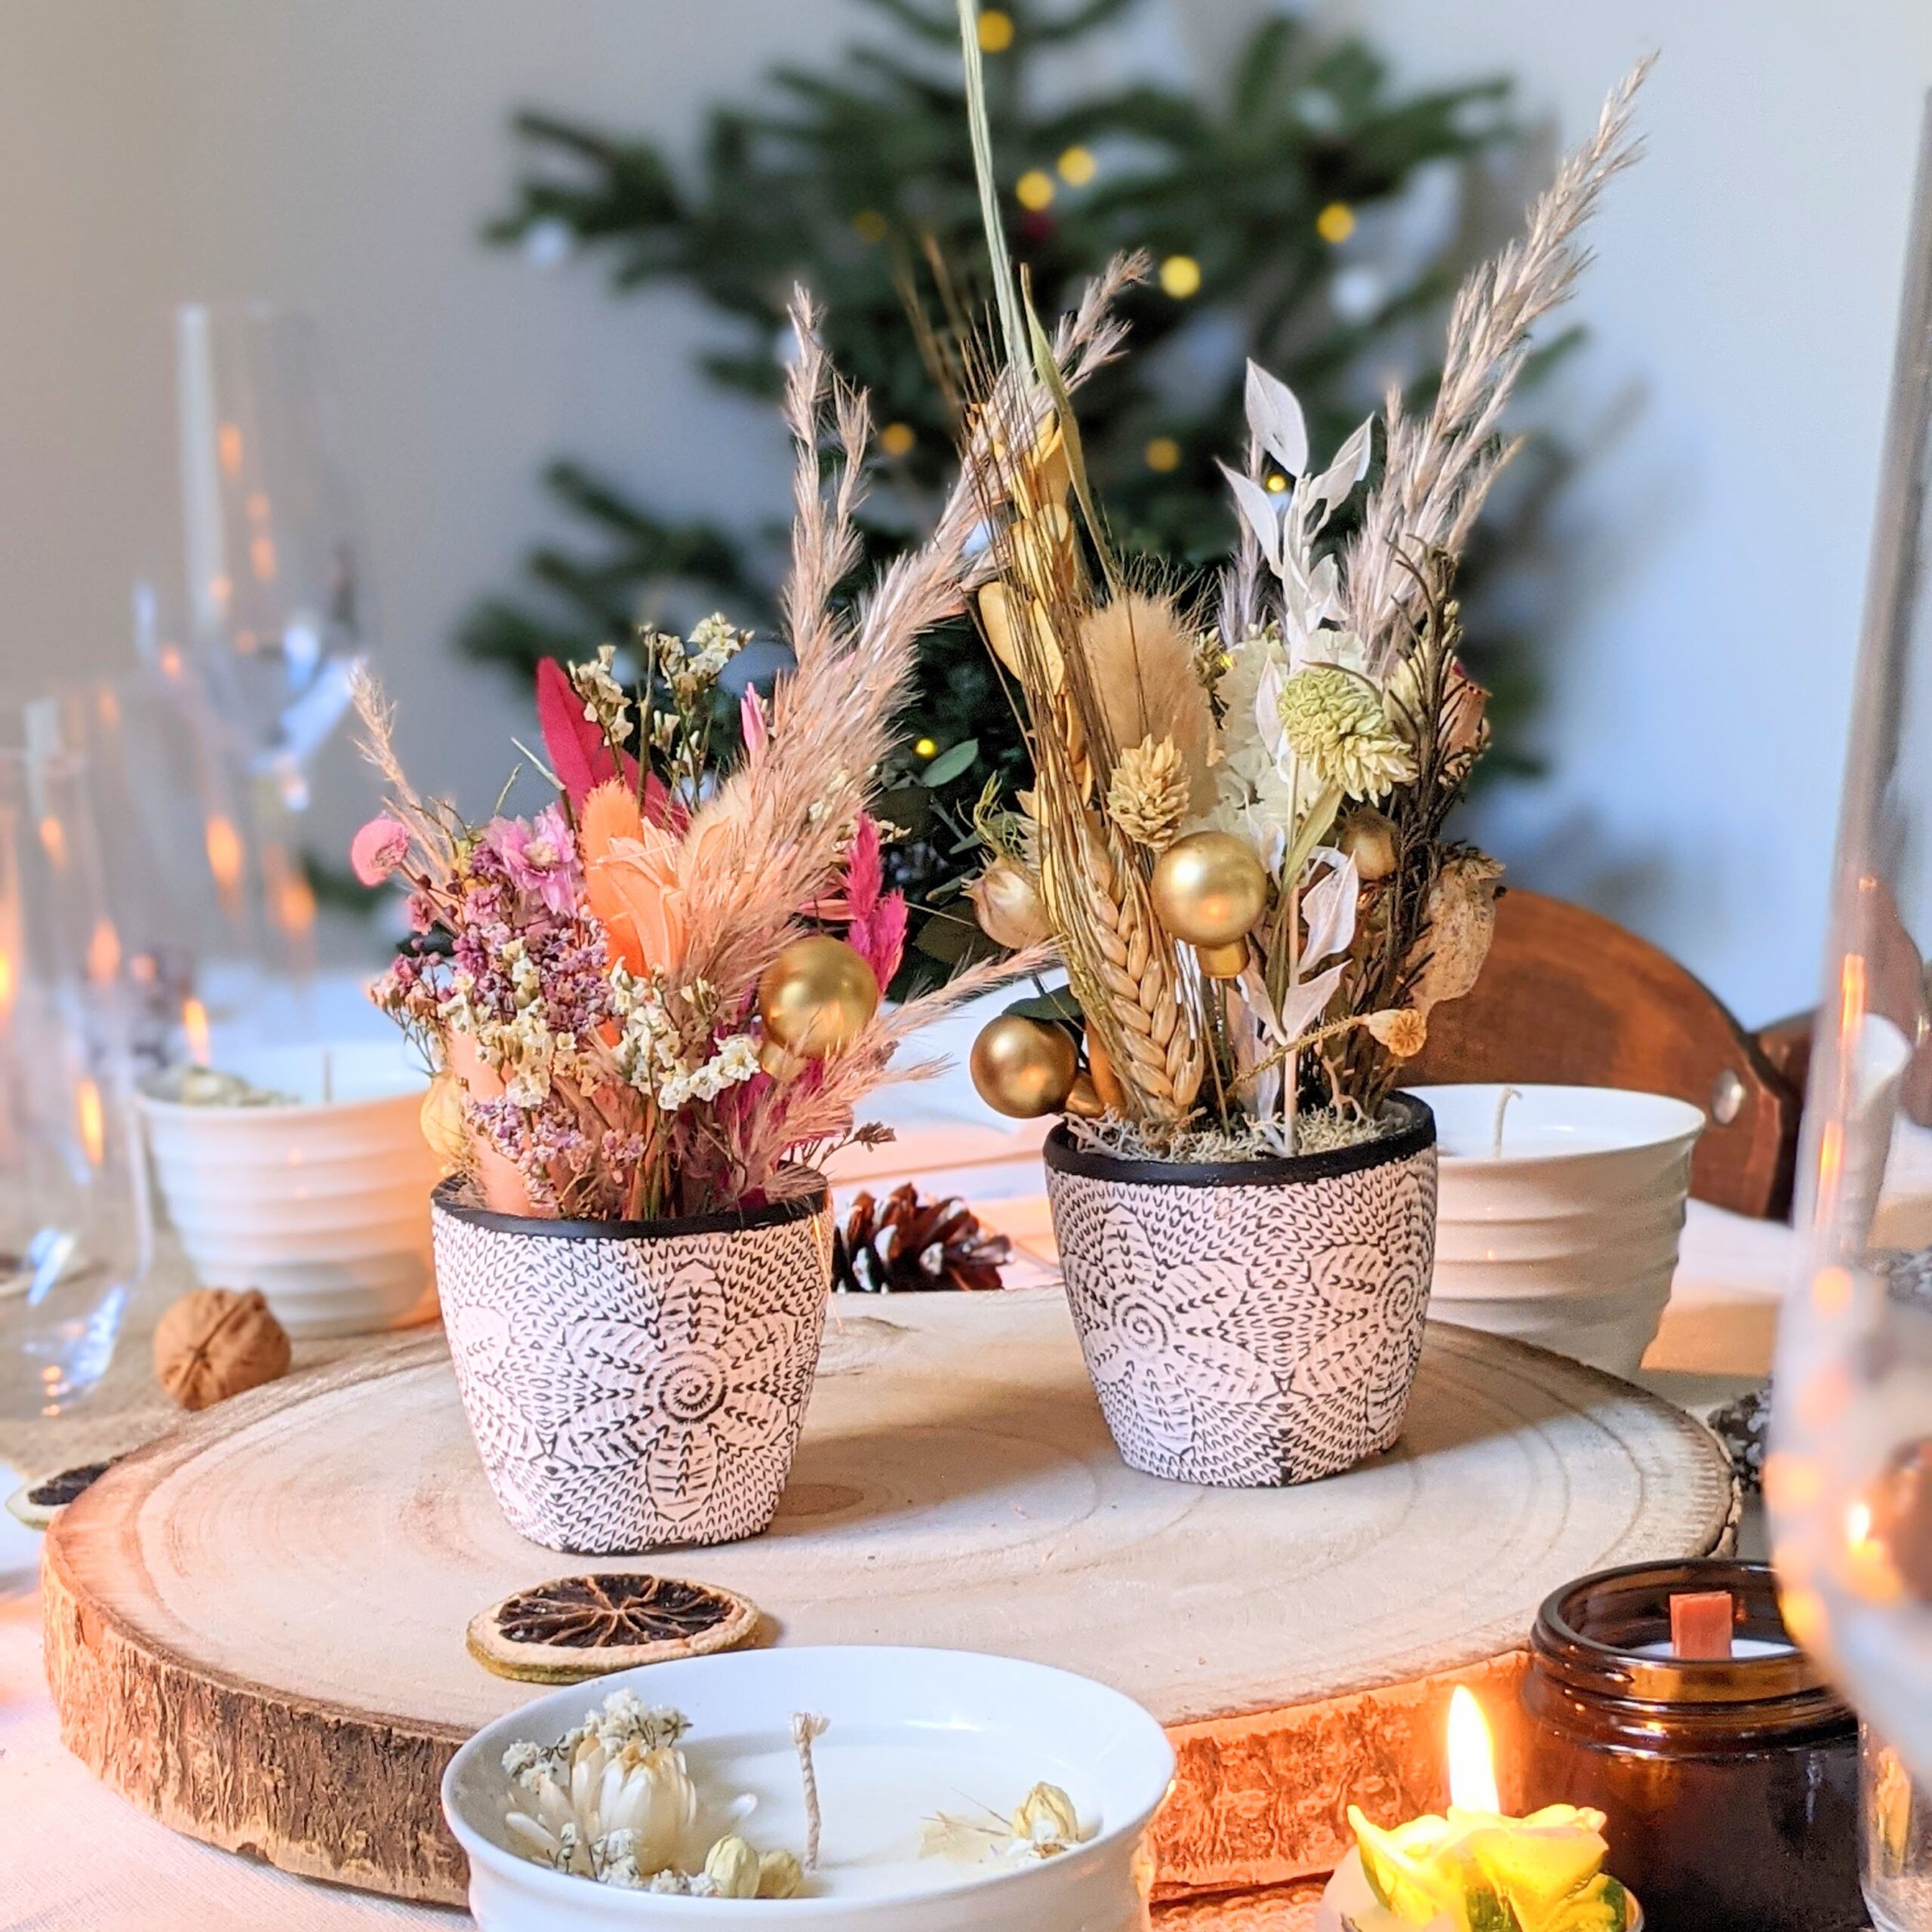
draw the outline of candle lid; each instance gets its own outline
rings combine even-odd
[[[1663,1706],[1789,1705],[1790,1717],[1807,1721],[1847,1721],[1850,1713],[1831,1687],[1821,1666],[1791,1640],[1779,1612],[1774,1575],[1768,1566],[1721,1558],[1633,1564],[1597,1573],[1563,1586],[1544,1601],[1531,1636],[1531,1650],[1539,1668],[1574,1688],[1602,1697]],[[1684,1658],[1671,1654],[1672,1598],[1686,1593],[1728,1592],[1735,1604],[1734,1654],[1722,1659]]]

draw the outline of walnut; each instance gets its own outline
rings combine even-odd
[[[156,1376],[169,1395],[184,1407],[195,1411],[281,1377],[291,1366],[291,1346],[288,1335],[260,1292],[205,1288],[180,1297],[165,1312],[154,1333],[153,1355]]]

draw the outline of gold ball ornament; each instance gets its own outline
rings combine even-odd
[[[1078,1078],[1078,1055],[1073,1040],[1064,1029],[1009,1014],[992,1020],[978,1034],[970,1057],[970,1069],[975,1088],[987,1104],[1000,1113],[1016,1118],[1034,1118],[1059,1111],[1067,1103]]]
[[[881,991],[870,965],[844,940],[819,934],[800,939],[786,947],[762,974],[758,987],[758,1007],[768,1045],[798,1061],[820,1060],[850,1044],[871,1020],[878,1008]]]
[[[419,1124],[424,1139],[448,1174],[466,1166],[472,1149],[470,1129],[464,1113],[463,1088],[455,1073],[445,1070],[435,1075],[424,1096],[419,1113]]]
[[[1203,972],[1216,979],[1237,977],[1247,963],[1246,937],[1266,907],[1269,878],[1259,857],[1247,841],[1230,832],[1204,831],[1186,835],[1167,848],[1154,866],[1150,891],[1155,913],[1170,934],[1196,947]]]

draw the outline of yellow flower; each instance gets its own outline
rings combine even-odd
[[[1374,801],[1386,795],[1393,785],[1413,779],[1416,773],[1411,749],[1392,725],[1377,691],[1366,679],[1337,665],[1310,666],[1288,679],[1282,689],[1279,710],[1284,735],[1291,749],[1309,764],[1324,783],[1337,786],[1348,796]]]

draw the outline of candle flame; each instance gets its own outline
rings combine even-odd
[[[232,917],[238,915],[241,906],[240,891],[244,860],[241,838],[233,823],[223,814],[211,814],[205,823],[205,848],[208,861],[223,910]]]
[[[110,985],[119,974],[122,955],[118,934],[110,921],[103,918],[97,921],[89,940],[87,953],[87,972],[90,980],[97,986]]]
[[[1452,1804],[1460,1810],[1500,1814],[1502,1809],[1494,1773],[1492,1742],[1489,1727],[1478,1703],[1466,1687],[1457,1686],[1451,1696],[1447,1729],[1449,1786]]]
[[[189,1055],[194,1065],[207,1067],[211,1061],[210,1023],[206,1007],[200,999],[191,996],[184,1001],[182,1013],[182,1023]]]
[[[42,817],[38,826],[40,841],[50,864],[57,870],[64,869],[67,857],[67,842],[64,828],[59,817],[50,813]]]

